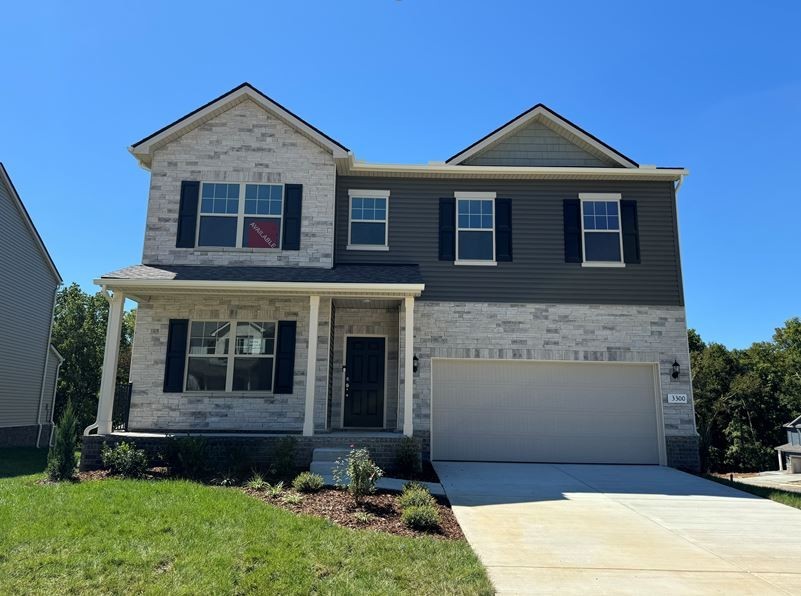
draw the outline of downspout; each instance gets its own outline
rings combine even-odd
[[[63,363],[63,357],[59,357],[59,362],[57,366],[55,375],[54,379],[53,396],[49,420],[51,427],[51,432],[50,437],[48,442],[48,446],[52,446],[53,436],[52,429],[55,425],[55,422],[53,418],[54,414],[55,406],[55,401],[57,393],[57,384],[59,379],[60,373],[60,369]]]
[[[83,432],[83,436],[89,436],[92,432],[97,430],[99,425],[96,419],[96,421],[85,428]],[[111,306],[112,297],[109,293],[106,285],[102,285],[100,291],[101,294]]]
[[[54,290],[51,314],[51,322],[49,330],[48,339],[46,346],[46,354],[42,378],[39,403],[38,404],[37,417],[38,431],[37,435],[36,448],[40,448],[41,434],[43,425],[41,421],[41,411],[46,383],[46,377],[48,372],[50,351],[52,338],[52,332],[54,323],[56,300],[60,284],[58,284]]]

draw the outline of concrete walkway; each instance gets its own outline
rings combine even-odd
[[[771,472],[764,472],[756,475],[748,476],[735,476],[734,480],[741,483],[760,487],[778,489],[790,492],[801,493],[801,474],[791,474],[784,472],[775,471]]]
[[[439,462],[434,465],[466,537],[486,567],[498,593],[517,594],[739,594],[801,594],[801,511],[668,468],[651,466],[503,464]]]

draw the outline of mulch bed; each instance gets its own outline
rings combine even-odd
[[[302,502],[297,505],[283,502],[280,497],[274,498],[254,489],[242,488],[246,493],[273,505],[295,512],[321,517],[339,525],[354,529],[365,529],[405,536],[431,536],[439,538],[455,540],[465,538],[446,500],[438,500],[437,505],[440,518],[440,530],[436,532],[421,532],[408,528],[401,520],[401,511],[397,504],[398,494],[381,491],[366,497],[362,506],[357,506],[348,492],[343,490],[327,488],[315,493],[302,495]],[[370,514],[369,521],[360,520],[359,512]]]

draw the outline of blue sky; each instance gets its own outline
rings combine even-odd
[[[651,8],[647,2],[518,2],[393,0],[247,3],[229,2],[16,2],[4,7],[0,30],[3,65],[0,99],[0,154],[67,282],[75,280],[90,290],[93,276],[140,261],[149,176],[127,152],[128,145],[246,80],[354,150],[360,159],[387,162],[441,161],[538,101],[546,104],[641,163],[688,167],[691,172],[680,193],[681,239],[688,321],[707,339],[741,347],[766,338],[789,317],[801,315],[801,184],[797,181],[801,168],[801,2],[669,2]]]

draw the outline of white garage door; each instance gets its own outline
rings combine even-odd
[[[433,363],[432,428],[432,458],[437,460],[585,463],[659,464],[659,439],[653,366],[632,364],[457,360],[435,359]]]

